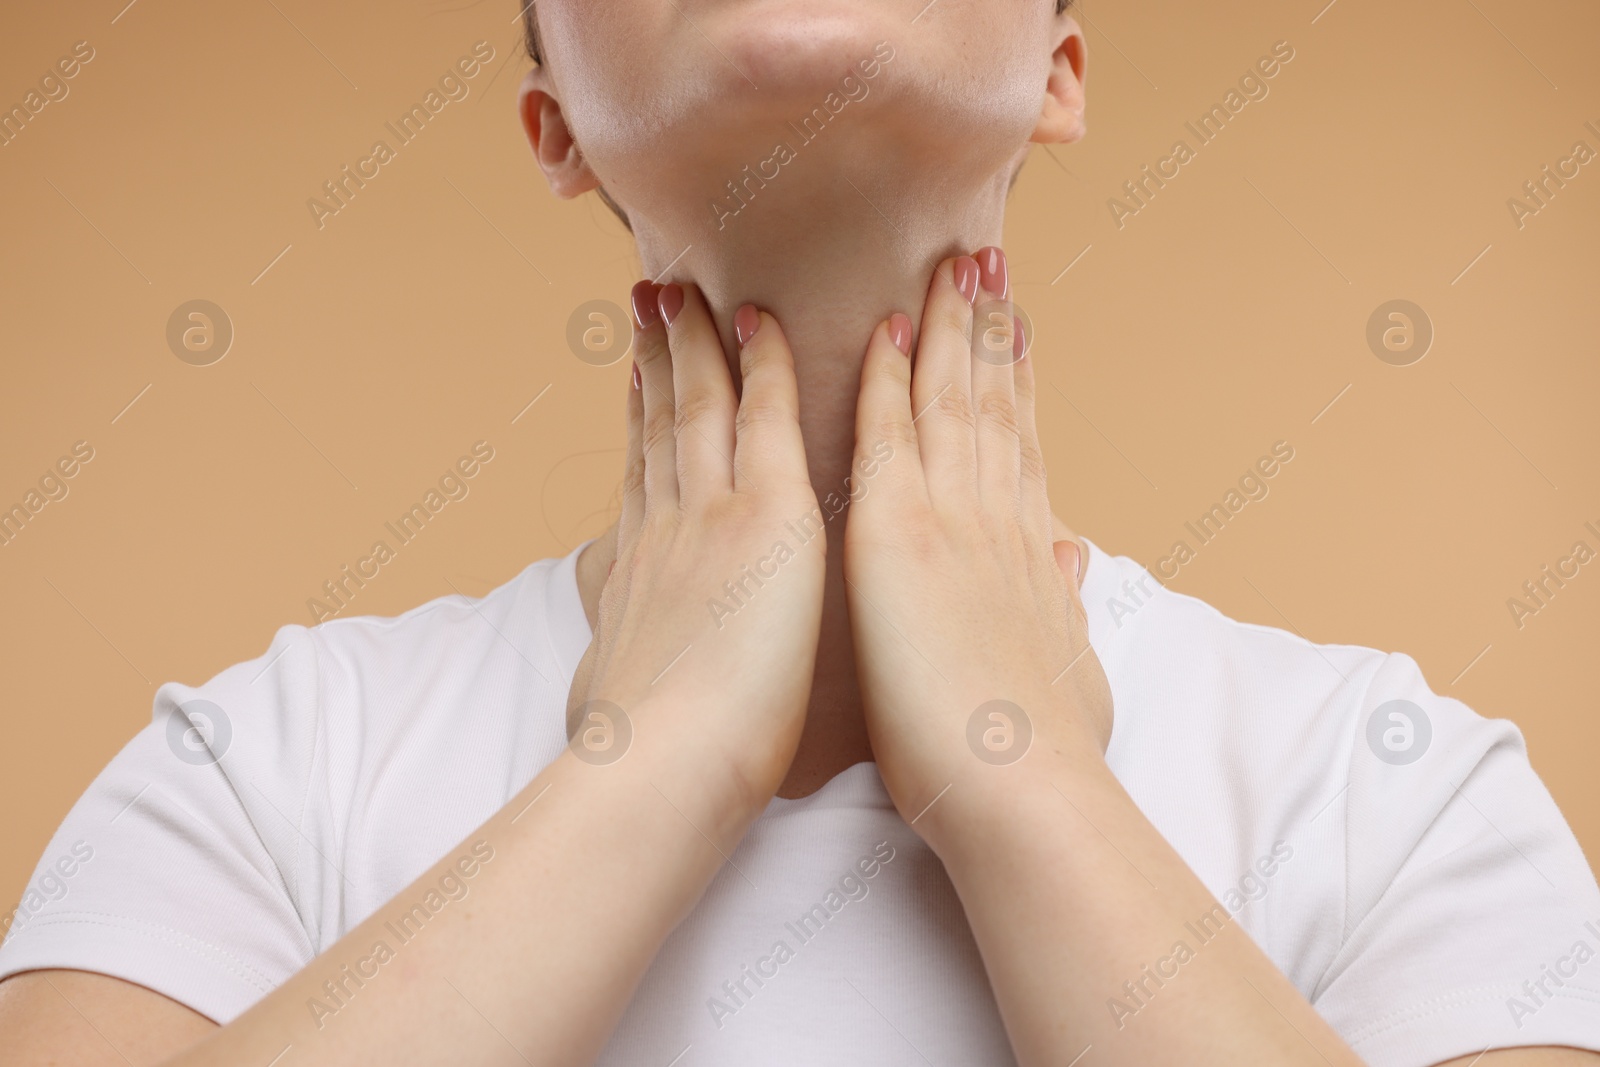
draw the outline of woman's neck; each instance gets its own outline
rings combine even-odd
[[[931,171],[930,167],[869,168],[860,146],[829,130],[838,140],[826,146],[805,147],[767,183],[752,170],[739,187],[747,201],[742,201],[708,178],[703,197],[684,189],[673,210],[633,221],[644,274],[659,281],[692,281],[701,288],[721,330],[726,351],[735,353],[732,318],[739,305],[750,302],[775,315],[794,349],[802,423],[813,482],[819,494],[840,489],[853,453],[855,401],[866,343],[876,324],[898,310],[918,323],[930,278],[941,259],[1000,243],[1009,173],[952,175],[908,181],[906,175]],[[729,362],[737,379],[736,355]]]
[[[860,370],[867,340],[877,324],[899,310],[918,324],[933,271],[944,258],[999,244],[1009,173],[997,175],[960,195],[953,187],[907,189],[899,179],[874,181],[837,164],[828,174],[829,189],[820,191],[802,184],[811,174],[782,172],[718,229],[715,208],[633,222],[645,275],[660,281],[692,281],[702,289],[723,337],[726,352],[736,352],[731,319],[741,303],[753,303],[776,316],[794,352],[802,430],[812,482],[818,498],[847,497],[855,444],[854,422]],[[849,765],[872,759],[857,684],[842,565],[845,511],[826,523],[829,548],[822,627],[806,726],[795,761],[778,795],[786,797],[809,795]],[[609,532],[580,561],[579,577],[590,618],[616,547]]]

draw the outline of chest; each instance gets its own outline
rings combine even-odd
[[[688,918],[670,937],[643,978],[599,1064],[743,1065],[774,1062],[926,1065],[927,1057],[939,1062],[1003,1065],[1014,1062],[980,958],[961,908],[940,862],[892,810],[800,813],[767,822],[741,844]]]

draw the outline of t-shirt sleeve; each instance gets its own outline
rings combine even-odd
[[[327,870],[326,832],[313,799],[313,772],[320,757],[318,635],[302,627],[285,626],[262,657],[227,669],[199,688],[170,683],[157,690],[152,721],[122,749],[72,808],[42,857],[0,944],[0,979],[29,969],[64,968],[101,973],[149,987],[222,1024],[231,1020],[314,958],[326,917],[318,903],[336,873]]]
[[[1600,892],[1580,847],[1552,798],[1529,764],[1522,736],[1510,721],[1481,719],[1459,701],[1432,693],[1414,661],[1397,654],[1387,658],[1368,688],[1355,729],[1345,806],[1346,904],[1343,915],[1328,918],[1343,925],[1342,945],[1312,994],[1313,1003],[1372,1067],[1421,1067],[1490,1049],[1550,1045],[1600,1050]]]

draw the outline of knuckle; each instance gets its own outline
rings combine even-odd
[[[743,346],[740,352],[741,369],[746,378],[758,373],[767,372],[776,362],[776,349],[768,343],[763,331],[758,333],[748,345]]]
[[[931,403],[931,407],[939,417],[969,428],[974,425],[975,419],[970,398],[963,392],[953,387],[942,390]]]
[[[979,395],[976,402],[979,416],[986,422],[991,424],[1008,435],[1019,435],[1018,413],[1015,404],[1011,398],[999,392],[986,392]]]
[[[1045,482],[1047,473],[1043,455],[1036,444],[1024,438],[1021,442],[1020,449],[1021,472],[1024,479],[1041,483]]]
[[[626,459],[623,477],[623,489],[625,494],[636,492],[643,487],[645,480],[645,456],[641,453],[637,455],[631,455]]]
[[[676,432],[680,434],[709,416],[716,414],[721,407],[721,402],[709,392],[696,391],[687,394],[678,401],[674,416],[674,425]]]
[[[632,559],[629,564],[630,583],[635,576],[652,574],[661,566],[660,561],[671,541],[677,512],[671,508],[651,508],[643,518],[638,539],[634,546]]]
[[[776,402],[751,398],[747,396],[745,400],[740,406],[736,418],[736,431],[740,434],[752,429],[779,426],[791,420],[792,416],[786,408]]]
[[[635,360],[642,369],[654,366],[661,361],[670,359],[670,350],[666,339],[659,330],[647,332],[639,337],[635,346]]]
[[[879,438],[886,441],[894,449],[909,449],[917,445],[916,428],[908,417],[894,416],[879,420],[876,424],[876,431]]]
[[[972,309],[958,293],[954,298],[941,299],[935,302],[933,309],[933,327],[940,334],[953,341],[959,341],[964,347],[970,338],[972,325]]]
[[[641,440],[643,456],[649,456],[664,444],[669,444],[674,441],[676,434],[672,413],[664,410],[646,414]]]

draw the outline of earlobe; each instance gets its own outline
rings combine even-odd
[[[518,95],[518,113],[536,160],[555,195],[564,199],[572,198],[599,187],[599,180],[589,166],[571,133],[559,103],[547,88],[547,76],[541,68],[534,68],[524,78]]]
[[[1085,109],[1086,43],[1081,29],[1073,18],[1065,17],[1062,24],[1061,35],[1052,54],[1050,73],[1043,97],[1040,116],[1031,140],[1038,143],[1075,143],[1086,134]]]

